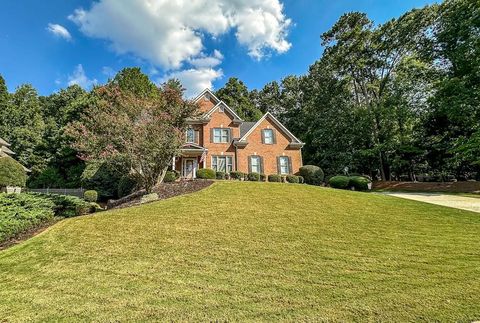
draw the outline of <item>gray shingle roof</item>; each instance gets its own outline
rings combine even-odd
[[[243,122],[240,126],[240,138],[241,138],[257,123],[255,122]]]

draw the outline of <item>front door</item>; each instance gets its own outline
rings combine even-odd
[[[195,174],[197,166],[196,159],[190,158],[186,159],[184,159],[184,177],[188,179],[192,179],[195,178]]]

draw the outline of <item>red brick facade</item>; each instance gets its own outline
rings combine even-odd
[[[285,174],[295,174],[302,165],[301,148],[303,144],[272,116],[267,113],[257,124],[245,123],[227,106],[222,102],[210,91],[206,89],[196,100],[202,115],[197,121],[192,121],[190,127],[195,134],[193,143],[187,143],[182,151],[182,157],[175,159],[175,169],[181,171],[183,177],[194,177],[195,170],[202,168],[213,168],[237,171],[247,173],[257,170],[267,175],[280,173]],[[262,133],[266,128],[275,138],[266,144]],[[217,129],[215,138],[214,129]],[[190,140],[192,137],[192,132],[190,132]]]

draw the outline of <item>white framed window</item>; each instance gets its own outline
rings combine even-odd
[[[261,173],[261,160],[259,156],[250,156],[250,172],[259,173]]]
[[[195,130],[192,128],[188,128],[186,132],[186,142],[189,143],[194,143],[195,141]]]
[[[229,173],[233,170],[233,160],[232,156],[212,156],[212,169],[216,171],[220,171],[224,172]]]
[[[289,164],[289,157],[285,156],[281,156],[280,158],[279,156],[279,167],[280,173],[281,175],[285,175],[290,173]]]
[[[264,129],[263,132],[263,143],[266,144],[273,144],[274,142],[274,137],[273,139],[274,134],[273,133],[273,129]]]
[[[230,129],[228,128],[214,128],[213,131],[213,143],[228,143],[229,141],[230,133]]]

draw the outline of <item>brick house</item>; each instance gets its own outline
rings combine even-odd
[[[273,174],[287,175],[296,173],[302,165],[301,149],[304,144],[297,138],[271,114],[267,112],[258,122],[245,122],[233,110],[215,96],[210,90],[206,89],[195,99],[201,113],[200,117],[188,121],[189,126],[186,132],[186,142],[181,149],[181,156],[176,158],[173,162],[173,169],[180,171],[182,177],[188,179],[195,178],[197,169],[202,168],[209,168],[223,172],[240,171],[246,173],[254,172],[268,175]]]

